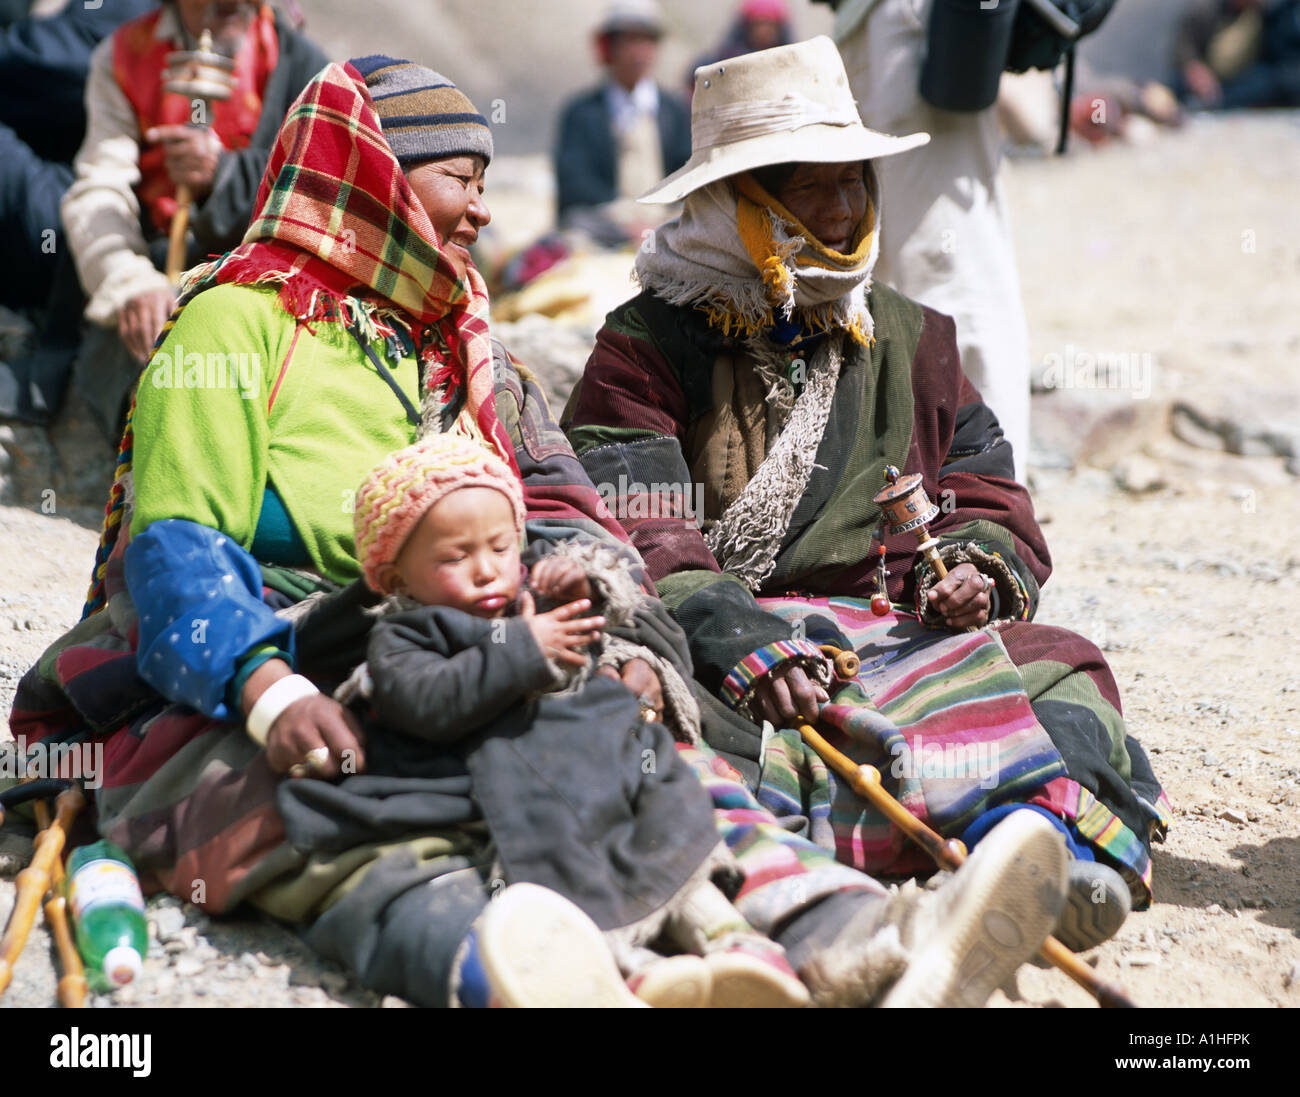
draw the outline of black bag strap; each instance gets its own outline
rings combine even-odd
[[[1075,77],[1076,44],[1071,42],[1065,53],[1065,70],[1061,101],[1059,137],[1055,151],[1055,155],[1064,155],[1067,151],[1070,123],[1070,115]]]
[[[359,325],[352,325],[347,328],[381,376],[392,390],[402,405],[409,421],[418,428],[421,422],[420,412],[412,403],[400,386],[391,372],[384,364],[360,331]]]

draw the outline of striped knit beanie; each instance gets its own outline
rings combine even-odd
[[[384,565],[395,561],[409,536],[429,509],[450,492],[466,487],[487,487],[501,492],[511,502],[517,532],[523,536],[525,516],[522,486],[517,476],[502,460],[479,443],[449,434],[430,436],[389,455],[370,472],[358,492],[354,513],[355,550],[368,586],[384,594],[378,575]]]
[[[493,154],[493,140],[487,121],[476,109],[471,101],[446,77],[414,63],[381,55],[373,55],[349,61],[364,79],[379,117],[383,133],[404,172],[426,161],[476,154],[489,163]]]

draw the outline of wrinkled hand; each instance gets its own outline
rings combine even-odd
[[[527,621],[538,646],[547,658],[564,665],[582,666],[586,660],[585,649],[598,638],[605,621],[603,616],[581,617],[591,606],[590,600],[582,599],[568,603],[546,613],[537,614],[532,594],[525,591],[521,600],[521,616]]]
[[[211,191],[223,145],[214,131],[206,127],[179,125],[161,125],[149,129],[145,135],[146,142],[162,144],[164,152],[164,167],[175,186],[187,186],[195,198],[205,197]]]
[[[328,780],[343,774],[360,774],[365,770],[364,734],[354,714],[326,694],[317,694],[294,701],[276,718],[269,731],[266,748],[268,763],[276,773],[285,774],[295,764],[302,763],[311,750],[324,746],[330,750],[330,757],[325,764],[310,772],[308,776]]]
[[[967,562],[958,565],[928,592],[927,597],[930,607],[942,615],[946,624],[955,631],[971,627],[981,627],[988,623],[991,602],[987,591],[993,584],[972,564]]]
[[[645,706],[654,710],[655,720],[662,720],[664,705],[662,685],[657,675],[648,662],[639,658],[629,660],[617,669],[611,666],[599,667],[598,674],[620,681]]]
[[[767,673],[756,683],[749,700],[749,708],[756,718],[768,721],[776,728],[791,728],[801,721],[812,722],[816,720],[822,704],[829,700],[829,694],[796,663],[788,662]]]
[[[580,564],[571,558],[553,555],[542,558],[532,569],[529,576],[529,586],[538,596],[557,602],[569,602],[592,599],[593,592],[590,583]]]
[[[176,300],[175,295],[171,289],[157,289],[140,294],[128,301],[119,312],[118,323],[119,333],[130,354],[139,361],[147,360],[157,337],[170,315]]]

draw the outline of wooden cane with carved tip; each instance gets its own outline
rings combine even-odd
[[[809,724],[800,722],[798,728],[801,735],[826,763],[848,782],[852,789],[879,810],[909,837],[924,849],[941,868],[956,870],[964,863],[967,853],[965,845],[956,839],[944,839],[907,810],[883,788],[879,771],[874,766],[857,764],[832,746]],[[1104,981],[1086,964],[1054,937],[1049,936],[1040,949],[1040,955],[1064,973],[1095,998],[1100,1006],[1108,1008],[1134,1008],[1135,1004],[1121,989]]]
[[[32,861],[16,878],[17,894],[4,935],[0,940],[0,996],[12,981],[13,968],[27,941],[42,899],[51,886],[55,862],[59,860],[66,842],[69,827],[85,803],[85,797],[80,788],[73,786],[58,795],[54,822],[38,834]]]
[[[64,868],[61,856],[53,861],[49,896],[44,906],[44,912],[57,948],[63,973],[58,982],[57,992],[60,1002],[67,1008],[83,1008],[88,988],[82,960],[69,924],[66,899],[63,893]],[[38,801],[35,807],[37,823],[43,829],[48,828],[51,822],[49,809],[45,801]]]

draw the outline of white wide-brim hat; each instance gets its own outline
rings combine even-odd
[[[929,143],[928,132],[895,137],[865,128],[858,113],[841,56],[829,37],[819,36],[810,40],[737,57],[697,68],[692,103],[692,155],[686,164],[637,199],[645,203],[672,203],[710,183],[751,169],[788,162],[841,163],[893,155]]]

